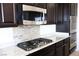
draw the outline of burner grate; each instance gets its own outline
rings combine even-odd
[[[47,44],[52,42],[52,40],[43,38],[37,38],[39,39],[29,40],[31,41],[22,42],[16,45],[19,47],[27,51],[29,51],[33,49],[37,48],[41,46],[43,46]]]

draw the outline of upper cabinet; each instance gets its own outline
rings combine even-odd
[[[18,25],[22,25],[23,24],[22,17],[22,3],[15,3],[15,14],[16,24]]]
[[[9,4],[5,3],[0,5],[2,5],[3,12],[2,10],[3,20],[3,22],[6,23],[14,23],[15,19],[15,13],[14,15],[15,11],[14,13],[15,9],[14,11],[14,5],[9,3],[7,3]]]
[[[66,21],[70,21],[70,13],[71,12],[70,8],[71,10],[70,5],[72,4],[68,3],[64,3],[63,6],[64,6],[63,11],[63,23]]]
[[[1,18],[2,14],[1,11],[2,13],[1,8],[1,3],[0,6],[0,24],[2,21],[2,16]]]
[[[62,23],[63,19],[63,12],[64,8],[63,4],[57,3],[48,3],[47,6],[47,18],[48,16],[47,20],[48,22],[46,23],[51,24],[55,24]]]
[[[46,23],[51,24],[62,24],[64,22],[62,21],[67,21],[68,19],[69,14],[70,10],[69,9],[70,5],[66,3],[48,3],[47,6],[47,18],[48,16],[47,20],[48,22]]]
[[[0,27],[7,27],[12,26],[16,26],[15,11],[15,4],[11,3],[1,3],[0,6]]]
[[[60,17],[59,19],[55,19],[57,21],[56,26],[56,31],[59,32],[65,32],[70,33],[71,28],[70,30],[71,27],[73,31],[73,28],[76,29],[76,25],[77,17],[77,3],[62,3],[64,4],[60,3],[62,6],[60,7],[59,7],[58,11],[59,11],[58,15],[59,14],[62,18],[61,22],[62,23],[58,23],[59,21],[60,18],[61,19]],[[62,14],[61,16],[60,11],[59,9],[61,8],[62,7]],[[55,15],[58,17],[60,16]],[[72,28],[72,26],[73,26],[73,27]],[[62,29],[61,30],[61,28],[62,28]]]
[[[55,11],[56,7],[56,4],[52,3],[48,3],[47,6],[47,24],[55,24],[56,23],[55,19],[55,15],[56,9]]]
[[[70,21],[70,16],[77,16],[77,3],[48,3],[47,6],[47,15],[48,19],[47,20],[48,22],[46,23],[51,24],[61,24],[65,22],[63,21]]]

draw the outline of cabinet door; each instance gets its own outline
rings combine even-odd
[[[69,54],[69,44],[66,44],[64,48],[64,56],[68,56]]]
[[[64,40],[65,45],[64,50],[64,56],[68,56],[69,55],[70,43],[70,38],[68,38]]]
[[[65,24],[65,21],[70,21],[70,4],[68,3],[64,3],[64,9],[63,14],[64,12],[63,16],[64,14],[63,18],[64,17],[63,21]]]
[[[55,45],[54,44],[50,46],[49,45],[47,49],[48,53],[47,52],[45,56],[55,56]]]
[[[23,24],[22,17],[22,4],[20,3],[16,3],[15,6],[15,16],[17,25],[22,25]]]
[[[12,3],[3,3],[3,7],[4,19],[4,23],[14,23],[14,18],[15,20],[14,15],[14,8]]]
[[[50,45],[52,46],[49,46],[40,50],[28,55],[29,56],[54,56],[55,54],[55,45]]]
[[[55,44],[56,45],[55,48],[55,52],[56,56],[63,56],[64,54],[64,46],[66,45],[63,45],[63,41],[61,41]]]
[[[46,9],[46,3],[34,3],[34,6]]]
[[[56,32],[64,32],[69,33],[70,31],[70,23],[71,22],[67,21],[62,24],[56,24]]]
[[[60,5],[64,5],[62,7],[62,13],[61,18],[58,19],[63,19],[58,23],[56,25],[56,31],[59,32],[65,32],[69,33],[70,29],[70,4],[66,3],[64,3]],[[57,19],[57,21],[58,21],[58,20]],[[61,30],[61,28],[62,28],[62,29]]]
[[[56,23],[55,16],[56,16],[55,13],[56,9],[55,11],[56,5],[55,3],[48,3],[47,6],[47,24],[55,24]]]
[[[2,21],[2,15],[1,6],[1,2],[0,4],[0,24]]]
[[[47,6],[47,18],[48,16],[47,23],[50,24],[62,24],[63,23],[64,11],[63,13],[64,9],[64,4],[60,3],[48,3]]]
[[[63,22],[64,11],[63,13],[64,9],[64,4],[63,3],[59,3],[57,4],[56,5],[56,9],[55,7],[56,12],[55,13],[56,15],[55,16],[56,24],[62,24]]]
[[[2,15],[2,22],[0,23],[0,27],[12,27],[17,26],[15,16],[15,4],[13,3],[1,3],[1,9],[2,13],[1,11]]]
[[[63,56],[64,54],[64,49],[65,45],[63,45],[57,48],[56,49],[56,56]]]

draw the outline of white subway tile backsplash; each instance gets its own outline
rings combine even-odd
[[[39,32],[40,29],[39,29],[40,28],[40,26],[22,26],[22,27],[16,27],[16,28],[14,28],[14,38],[16,38],[15,40],[16,40],[16,43],[21,41],[28,41],[28,40],[31,40],[35,38],[38,38],[40,33]],[[17,37],[17,38],[16,37]]]
[[[21,26],[14,28],[14,37],[16,42],[26,41],[30,40],[41,37],[41,36],[45,36],[53,34],[56,32],[56,25],[41,25],[39,26]]]
[[[43,35],[46,36],[53,34],[56,32],[56,25],[41,25],[40,28],[40,35],[43,36]]]

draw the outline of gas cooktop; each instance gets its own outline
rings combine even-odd
[[[38,39],[34,39],[29,41],[22,42],[17,44],[17,46],[27,51],[29,51],[33,49],[37,48],[41,46],[43,46],[47,44],[52,42],[52,40],[43,38],[36,38]]]

